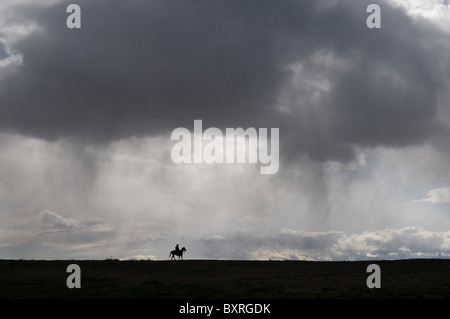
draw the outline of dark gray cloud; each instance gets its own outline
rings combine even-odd
[[[6,51],[6,49],[3,43],[0,42],[0,60],[4,60],[3,59],[8,57],[9,55]]]
[[[282,160],[307,153],[313,159],[325,160],[329,159],[348,160],[354,157],[354,146],[403,146],[422,142],[444,130],[437,118],[438,93],[446,86],[442,83],[445,76],[437,61],[448,62],[448,54],[442,47],[444,35],[427,23],[415,23],[400,9],[382,1],[382,29],[370,31],[365,25],[367,5],[372,1],[194,1],[100,1],[78,1],[82,9],[82,29],[70,30],[65,27],[66,2],[47,7],[17,7],[12,15],[16,22],[34,22],[41,29],[10,45],[23,55],[23,64],[19,70],[2,81],[3,92],[0,96],[0,128],[50,140],[62,137],[78,139],[89,142],[105,142],[132,136],[166,134],[178,126],[193,127],[193,119],[203,119],[205,126],[230,127],[280,127]]]
[[[109,140],[135,134],[151,134],[175,128],[177,124],[190,125],[194,118],[215,119],[234,125],[238,118],[248,119],[259,114],[257,110],[272,103],[283,72],[275,67],[276,48],[265,32],[256,25],[249,28],[244,18],[235,15],[233,8],[216,8],[217,4],[202,2],[190,4],[178,1],[170,5],[161,1],[136,1],[131,4],[114,3],[101,1],[94,4],[81,2],[83,22],[83,30],[68,30],[65,26],[65,14],[59,14],[65,6],[61,5],[34,14],[38,22],[47,32],[34,34],[17,44],[17,49],[24,54],[24,67],[21,73],[7,82],[9,94],[5,96],[4,125],[48,138],[87,135],[89,139]]]

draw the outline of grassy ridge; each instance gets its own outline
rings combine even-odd
[[[139,299],[168,298],[207,298],[291,299],[306,298],[450,298],[450,260],[432,259],[417,260],[341,262],[271,261],[226,261],[204,260],[166,261],[129,261],[105,260],[61,261],[0,260],[0,298],[127,298]],[[366,279],[370,274],[366,273],[366,267],[373,262],[381,266],[381,289],[369,289],[366,285]],[[68,289],[65,281],[69,275],[66,271],[68,264],[78,264],[81,269],[81,289]]]

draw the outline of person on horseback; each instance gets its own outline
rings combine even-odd
[[[175,259],[175,256],[178,256],[178,260],[183,259],[183,253],[187,251],[185,247],[184,247],[181,249],[179,249],[179,245],[177,244],[175,248],[175,250],[172,250],[169,255],[169,259],[170,257],[172,261],[173,260]]]

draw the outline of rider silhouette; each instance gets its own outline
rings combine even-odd
[[[175,248],[175,249],[178,253],[180,251],[179,246],[179,244],[177,244]]]

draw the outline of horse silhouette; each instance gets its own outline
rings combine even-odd
[[[186,250],[186,248],[184,247],[180,250],[172,250],[169,255],[169,258],[171,258],[171,260],[175,260],[175,256],[178,256],[178,260],[180,260],[180,257],[183,261],[183,254]]]

